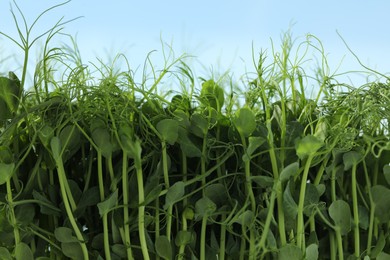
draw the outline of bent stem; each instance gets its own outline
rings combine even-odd
[[[66,189],[66,183],[67,183],[65,171],[63,164],[62,157],[60,156],[56,156],[55,158],[58,176],[60,187],[62,197],[66,212],[73,229],[78,240],[79,240],[83,255],[84,259],[87,260],[89,259],[88,250],[85,243],[84,238],[78,226],[74,217],[68,197]]]

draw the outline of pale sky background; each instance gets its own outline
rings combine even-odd
[[[216,1],[211,0],[185,1],[166,0],[162,1],[126,1],[72,0],[71,2],[47,14],[36,25],[33,31],[33,37],[48,29],[63,16],[67,20],[80,16],[84,17],[65,26],[64,32],[76,37],[84,63],[96,62],[96,56],[107,61],[119,53],[125,54],[134,70],[141,65],[140,70],[149,51],[156,50],[152,58],[157,67],[162,63],[161,39],[171,45],[177,57],[184,52],[198,57],[193,69],[198,76],[208,77],[212,68],[215,72],[222,73],[229,69],[237,78],[247,71],[254,71],[252,59],[252,43],[256,55],[262,49],[271,50],[271,38],[278,51],[281,35],[291,27],[292,36],[297,39],[297,43],[303,41],[308,33],[315,35],[322,41],[332,72],[342,60],[339,72],[362,69],[356,60],[348,50],[336,32],[340,33],[351,48],[365,64],[383,73],[390,73],[390,0],[342,0],[312,1],[264,0]],[[0,37],[0,74],[3,74],[20,67],[22,57],[12,46],[10,41]],[[18,0],[18,4],[25,16],[29,25],[45,9],[61,1],[54,0],[24,1]],[[10,5],[17,11],[12,2],[8,0],[0,0],[0,31],[16,37],[16,30],[10,12]],[[4,58],[11,54],[15,55],[17,62],[9,58],[4,63]],[[58,37],[58,41],[70,42],[66,37]],[[353,78],[354,84],[359,85],[359,78]],[[32,53],[38,53],[40,48],[35,48]],[[309,64],[314,69],[316,62]],[[196,65],[202,63],[204,67]]]

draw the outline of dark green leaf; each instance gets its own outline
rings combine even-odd
[[[0,259],[7,260],[12,260],[11,254],[10,253],[7,248],[3,247],[0,247]]]
[[[35,190],[32,193],[32,194],[34,198],[35,199],[43,203],[39,203],[41,213],[47,215],[57,215],[62,211],[58,208],[48,199],[46,197]]]
[[[291,260],[302,260],[303,258],[303,254],[300,248],[296,246],[291,244],[288,244],[279,249],[278,258],[280,260],[288,259]]]
[[[84,259],[83,253],[82,250],[80,243],[76,242],[73,242],[69,243],[61,243],[61,248],[64,255],[72,259]]]
[[[272,177],[266,176],[250,176],[251,180],[253,181],[262,188],[272,187],[274,182],[274,179]]]
[[[219,207],[225,204],[228,202],[228,198],[226,188],[223,184],[219,183],[215,183],[217,184],[211,184],[207,186],[206,187],[204,191],[205,196],[206,196],[209,198]]]
[[[15,248],[15,259],[18,260],[34,260],[34,257],[32,252],[29,246],[26,244],[22,242],[18,244],[17,244]]]
[[[172,248],[170,243],[167,237],[163,235],[157,238],[155,242],[155,248],[158,255],[162,258],[166,260],[171,260],[172,258]]]
[[[344,170],[346,171],[352,168],[352,166],[356,165],[359,163],[363,156],[359,153],[355,151],[350,151],[346,153],[343,156]]]
[[[198,113],[193,113],[191,117],[191,126],[190,128],[192,133],[197,136],[203,138],[204,138],[208,131],[208,121],[206,117],[202,114]]]
[[[33,221],[35,214],[35,207],[31,204],[24,204],[17,206],[15,210],[15,213],[18,224],[23,225],[29,225],[33,223]]]
[[[191,232],[189,231],[180,230],[177,234],[175,240],[175,245],[179,247],[180,246],[190,244],[192,240],[193,236]]]
[[[375,215],[381,223],[387,223],[390,219],[390,199],[389,201],[390,195],[390,189],[389,189],[384,186],[380,185],[376,185],[371,188],[372,197],[373,201],[375,204]]]
[[[156,129],[160,134],[162,136],[163,140],[172,145],[175,143],[178,138],[178,126],[179,126],[177,121],[172,119],[163,119],[157,123]]]
[[[280,174],[280,180],[283,182],[287,181],[292,177],[296,176],[299,172],[299,163],[297,162],[295,162],[290,164],[284,168],[283,169]]]
[[[5,183],[10,180],[14,172],[15,166],[15,164],[13,163],[5,164],[7,163],[0,163],[0,185],[4,184]]]
[[[175,183],[168,189],[165,199],[165,202],[164,209],[167,209],[175,203],[181,200],[185,193],[185,186],[184,182],[180,181],[179,181]]]
[[[109,212],[111,209],[115,207],[118,201],[118,190],[115,190],[106,200],[97,204],[98,210],[99,208],[99,213],[101,217],[105,214]]]
[[[78,242],[77,238],[74,236],[73,235],[73,230],[69,228],[65,227],[59,227],[55,229],[54,234],[56,239],[60,242],[65,243]]]
[[[336,227],[339,228],[340,231],[342,235],[346,235],[351,229],[351,216],[350,207],[348,203],[342,200],[335,200],[330,206],[328,210],[330,216],[334,222]]]
[[[385,165],[383,168],[384,176],[388,185],[390,185],[390,165]]]
[[[122,260],[123,259],[127,258],[127,250],[125,245],[121,244],[115,244],[111,246],[112,252],[119,256]]]
[[[56,136],[55,136],[51,139],[50,144],[50,145],[53,157],[54,160],[57,161],[61,159],[61,151],[62,147],[60,139]]]
[[[197,216],[201,217],[208,216],[215,212],[215,211],[217,208],[216,204],[211,200],[207,197],[203,197],[197,201],[195,205],[195,211]]]
[[[239,215],[235,221],[235,223],[238,223],[242,225],[243,226],[247,227],[251,227],[253,225],[255,218],[255,217],[254,213],[250,210],[246,210]]]

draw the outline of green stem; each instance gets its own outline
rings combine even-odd
[[[145,233],[145,207],[144,202],[145,198],[144,189],[143,176],[143,172],[141,164],[141,158],[137,157],[133,159],[135,160],[135,165],[137,173],[138,195],[139,199],[138,214],[138,218],[139,236],[141,248],[144,260],[149,260],[150,258],[147,245]]]
[[[360,243],[359,222],[358,204],[357,191],[357,182],[356,178],[357,164],[354,164],[352,168],[352,181],[351,185],[352,193],[353,206],[354,224],[354,237],[355,257],[359,258],[360,254]]]
[[[206,253],[205,255],[206,249],[206,241],[205,243],[206,237],[206,231],[208,216],[206,215],[207,216],[203,216],[202,221],[201,229],[200,246],[200,260],[206,260]]]
[[[297,211],[297,246],[303,250],[305,249],[305,241],[304,222],[303,212],[304,210],[304,203],[306,188],[309,170],[310,168],[311,162],[314,156],[313,155],[309,155],[307,159],[302,177],[300,190],[298,206]]]
[[[16,215],[15,217],[12,190],[10,180],[8,180],[7,182],[6,180],[7,197],[9,208],[10,214],[10,218],[13,228],[15,243],[15,245],[19,244],[21,240],[20,237],[19,229],[17,226]]]
[[[63,200],[63,201],[68,218],[71,224],[76,236],[80,243],[80,244],[83,254],[84,259],[87,260],[89,259],[88,250],[84,241],[84,238],[79,228],[73,215],[73,214],[70,203],[68,199],[68,195],[66,191],[66,177],[65,170],[63,166],[62,157],[58,156],[56,163],[59,181],[61,193]]]
[[[129,223],[129,218],[128,205],[129,201],[128,196],[128,180],[127,171],[128,165],[127,161],[128,159],[127,152],[123,150],[122,167],[122,181],[123,199],[124,209],[123,213],[124,227],[124,232],[125,244],[127,251],[127,255],[128,259],[134,259],[133,256],[131,246],[130,236]]]
[[[169,173],[168,166],[167,151],[166,142],[164,141],[162,141],[162,150],[163,170],[164,180],[166,188],[167,189],[169,189],[170,185],[169,180]],[[167,210],[166,217],[166,235],[169,241],[171,240],[172,219],[173,206],[174,205],[170,205]]]

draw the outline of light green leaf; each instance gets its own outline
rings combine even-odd
[[[50,145],[52,152],[53,158],[55,161],[62,160],[61,157],[61,151],[62,147],[60,139],[56,136],[55,136],[51,139],[50,144]]]
[[[76,242],[73,242],[69,243],[61,243],[61,247],[63,254],[71,259],[84,259],[84,257],[80,243]]]
[[[308,135],[297,141],[296,146],[296,152],[298,157],[302,160],[308,157],[309,156],[314,156],[315,154],[324,144],[318,137],[312,135]]]
[[[190,231],[184,230],[180,230],[177,234],[175,238],[175,245],[179,247],[179,246],[186,245],[191,243],[193,239],[193,235]]]
[[[256,128],[256,122],[255,115],[251,109],[247,107],[243,107],[238,110],[234,119],[233,118],[233,123],[239,133],[244,137],[249,137]]]
[[[305,260],[317,260],[319,256],[318,247],[318,245],[316,244],[310,244],[306,249],[306,255]]]
[[[384,176],[388,185],[390,185],[390,164],[389,166],[388,164],[383,167]]]

